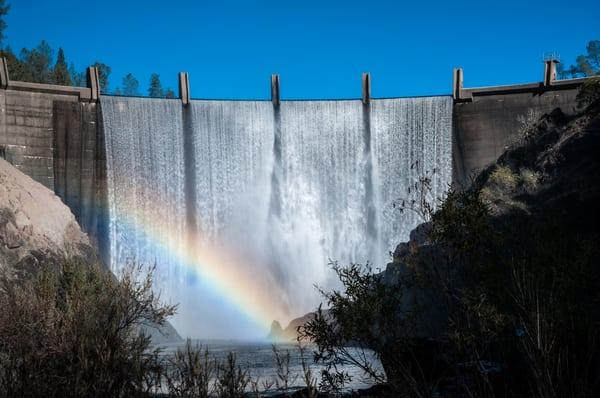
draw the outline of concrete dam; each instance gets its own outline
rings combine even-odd
[[[117,275],[128,262],[135,261],[156,265],[157,284],[166,300],[181,303],[174,324],[183,334],[201,337],[245,337],[262,335],[272,319],[285,321],[313,309],[320,299],[312,284],[327,288],[335,286],[328,261],[371,263],[380,268],[389,260],[388,254],[422,220],[416,212],[397,210],[396,201],[414,199],[419,178],[426,176],[432,181],[428,201],[440,200],[452,182],[461,182],[497,158],[518,131],[518,120],[532,110],[541,114],[560,106],[567,113],[574,111],[577,88],[581,80],[556,81],[553,61],[545,64],[544,82],[525,85],[463,89],[461,69],[455,70],[452,95],[415,98],[373,99],[370,94],[370,75],[363,75],[363,97],[355,100],[303,101],[281,100],[278,75],[272,78],[272,101],[214,101],[190,99],[187,74],[180,74],[180,99],[132,98],[100,95],[97,71],[88,69],[88,87],[74,88],[10,81],[5,68],[0,68],[0,154],[22,171],[55,191],[72,210],[83,228],[95,239],[107,264]],[[235,335],[241,328],[250,334]]]

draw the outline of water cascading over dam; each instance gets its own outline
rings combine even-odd
[[[143,99],[105,96],[101,102],[106,143],[111,267],[118,274],[128,259],[157,265],[158,286],[167,300],[181,303],[173,325],[184,335],[199,337],[261,337],[272,320],[286,321],[314,309],[320,298],[313,284],[328,288],[336,285],[327,262],[369,262],[383,268],[396,244],[408,238],[409,231],[421,221],[414,211],[401,212],[392,205],[400,199],[411,199],[410,189],[423,175],[431,176],[431,200],[443,196],[451,180],[451,140],[452,98],[436,97],[372,100],[368,106],[357,100],[335,101],[283,101],[276,106],[266,101],[192,101],[185,109],[178,100]]]

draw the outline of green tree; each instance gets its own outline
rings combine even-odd
[[[351,363],[363,372],[364,376],[378,383],[382,383],[387,380],[388,385],[397,396],[432,396],[427,386],[421,389],[421,385],[429,385],[423,378],[429,379],[434,377],[412,360],[415,356],[413,338],[418,314],[416,309],[407,309],[407,289],[410,280],[405,276],[398,276],[395,284],[388,283],[383,274],[374,272],[370,265],[351,264],[347,266],[340,266],[335,262],[331,264],[341,283],[343,289],[330,291],[319,290],[325,299],[328,310],[323,310],[320,305],[313,317],[298,329],[300,340],[311,341],[316,345],[314,355],[315,362],[322,365],[320,388],[326,391],[337,391],[346,383],[352,380],[351,374],[338,366],[343,363]],[[383,369],[378,367],[376,359],[382,362]]]
[[[175,93],[171,88],[167,88],[165,91],[165,98],[175,98]]]
[[[559,63],[557,70],[560,79],[570,78],[587,77],[600,74],[600,40],[592,40],[587,44],[586,49],[587,54],[577,56],[575,63],[575,65],[570,65],[567,69],[560,64]]]
[[[11,48],[7,46],[6,48],[0,51],[0,56],[5,57],[7,61],[8,66],[9,78],[16,81],[31,81],[30,73],[28,69],[25,65],[14,53]]]
[[[101,92],[105,93],[109,93],[109,77],[112,70],[111,67],[103,63],[97,61],[91,66],[98,68],[99,82]]]
[[[139,90],[139,82],[132,73],[129,73],[123,77],[122,82],[122,95],[131,96],[136,96],[140,95]]]
[[[39,83],[50,83],[52,79],[52,69],[51,65],[53,58],[53,51],[49,44],[43,39],[36,48],[30,50],[23,48],[20,55],[21,61],[23,62],[29,76],[29,81]]]
[[[53,74],[53,83],[61,85],[71,86],[71,78],[67,66],[63,49],[59,47],[56,63],[54,67]]]
[[[160,79],[159,75],[155,73],[153,73],[150,79],[150,83],[148,91],[148,95],[151,97],[164,97],[164,93]]]

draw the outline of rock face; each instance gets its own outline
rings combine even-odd
[[[19,171],[4,160],[0,159],[0,274],[4,275],[10,279],[38,264],[63,255],[82,256],[94,256],[94,251],[86,234],[82,232],[69,208],[50,190]]]
[[[267,337],[268,340],[277,341],[282,340],[284,335],[284,331],[280,323],[276,320],[274,320],[271,325],[270,331]]]
[[[300,317],[293,319],[284,330],[276,319],[272,323],[270,332],[267,338],[273,341],[289,342],[296,341],[299,335],[298,332],[298,328],[314,318],[315,313],[312,312]]]

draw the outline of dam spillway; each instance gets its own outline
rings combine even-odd
[[[283,101],[276,106],[266,101],[192,101],[185,109],[178,100],[102,96],[101,103],[106,150],[110,261],[112,270],[118,274],[129,260],[156,265],[157,286],[168,301],[181,303],[173,324],[185,335],[201,337],[259,337],[272,319],[284,321],[312,310],[321,300],[313,284],[327,288],[336,286],[328,261],[366,263],[383,268],[396,244],[408,238],[409,231],[422,221],[414,212],[401,212],[393,206],[421,176],[431,175],[431,202],[443,196],[452,179],[452,100],[451,96],[373,100],[367,105],[358,100],[330,101]]]
[[[14,81],[2,67],[0,94],[0,156],[30,177],[54,191],[70,208],[82,228],[99,249],[104,263],[117,270],[126,259],[157,264],[163,296],[184,304],[202,301],[206,307],[185,316],[182,306],[176,323],[182,333],[198,337],[212,334],[206,323],[214,324],[213,330],[227,331],[244,329],[234,316],[256,318],[263,324],[274,318],[285,323],[285,317],[298,315],[297,308],[305,309],[304,303],[316,300],[310,279],[328,288],[331,281],[324,262],[301,261],[292,249],[303,259],[316,253],[344,263],[345,253],[369,252],[375,267],[385,264],[387,251],[403,240],[418,219],[414,213],[397,213],[389,203],[405,194],[414,179],[432,172],[433,198],[444,191],[450,169],[431,165],[447,163],[447,156],[452,155],[452,182],[467,184],[470,177],[496,160],[519,134],[519,121],[533,111],[542,115],[558,108],[570,116],[577,112],[577,92],[586,79],[556,80],[552,72],[556,63],[548,59],[544,64],[544,80],[525,84],[463,88],[463,69],[456,68],[453,75],[451,102],[452,150],[443,142],[451,140],[447,133],[451,124],[442,110],[432,113],[428,107],[446,108],[437,98],[370,100],[370,79],[363,79],[363,101],[292,101],[280,101],[279,79],[271,79],[272,103],[261,101],[189,101],[189,81],[186,73],[180,74],[180,98],[158,105],[163,100],[130,98],[99,97],[100,89],[97,67],[87,68],[88,87],[71,87]],[[312,164],[307,153],[284,152],[290,134],[292,109],[295,104],[297,124],[305,135],[312,116],[314,129],[323,135],[336,129],[322,110],[338,107],[335,117],[340,118],[340,108],[349,105],[353,115],[343,123],[344,138],[357,125],[363,134],[362,151],[353,150],[363,172],[358,172],[359,190],[342,196],[347,203],[364,188],[363,211],[342,213],[323,229],[312,231],[304,246],[296,238],[302,235],[299,214],[316,214],[312,220],[333,219],[327,215],[331,208],[314,210],[323,200],[314,179],[307,200],[295,195],[290,176],[309,173],[296,168]],[[233,140],[218,133],[219,129],[240,131],[239,139],[250,122],[241,112],[248,107],[258,107],[263,115],[255,127],[264,132],[270,143],[249,140],[266,151],[260,180],[229,181],[226,195],[199,197],[199,190],[209,174],[198,151],[203,139],[215,159],[233,155],[218,146],[215,140]],[[323,167],[341,168],[343,159],[336,150],[329,156],[319,149]],[[247,291],[248,281],[264,280],[267,287]],[[204,325],[185,324],[184,319],[200,318],[210,313]],[[211,126],[206,116],[196,111],[197,103],[222,127]],[[226,173],[222,180],[239,172],[233,159]],[[259,253],[270,261],[243,256],[240,252]],[[238,231],[226,220],[247,220]],[[207,289],[183,289],[176,287],[196,285],[204,281]],[[350,173],[334,180],[350,187]],[[228,247],[216,247],[210,240],[229,241]],[[252,206],[239,206],[240,191]],[[256,188],[246,192],[241,187],[267,187],[271,193]],[[336,245],[344,240],[351,243],[356,235],[359,244]],[[204,132],[212,132],[212,138],[201,133],[200,122],[205,124]],[[332,196],[337,187],[329,186],[325,193]],[[213,185],[211,195],[226,186]],[[192,292],[187,300],[181,300],[185,291]],[[306,217],[306,225],[318,225]],[[319,170],[324,177],[332,170]],[[240,239],[241,231],[252,231]]]

